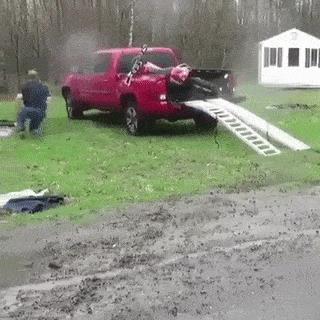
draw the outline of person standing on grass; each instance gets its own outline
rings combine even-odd
[[[24,132],[26,128],[26,121],[30,119],[30,126],[29,131],[37,135],[40,135],[41,125],[42,122],[46,116],[47,106],[47,100],[51,95],[49,90],[47,86],[42,83],[39,78],[38,74],[36,70],[29,70],[28,73],[28,79],[24,85],[23,85],[21,93],[23,102],[23,107],[21,111],[18,116],[17,125],[17,132]]]

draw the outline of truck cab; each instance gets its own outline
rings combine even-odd
[[[141,48],[130,48],[126,49],[116,49],[100,50],[95,53],[81,65],[77,69],[77,71],[72,73],[65,79],[62,90],[64,97],[69,89],[71,92],[73,101],[81,104],[82,110],[94,108],[105,110],[118,110],[121,106],[121,94],[119,91],[119,86],[124,80],[132,68],[133,60],[140,52]],[[174,67],[178,62],[175,55],[171,49],[150,48],[145,56],[149,61],[163,68]]]

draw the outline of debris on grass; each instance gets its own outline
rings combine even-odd
[[[320,106],[316,104],[308,105],[310,104],[301,104],[297,103],[295,104],[278,104],[268,105],[266,108],[266,109],[271,110],[283,110],[287,109],[298,110],[310,110],[318,108],[320,108]]]
[[[0,195],[0,207],[1,213],[29,213],[31,214],[48,210],[64,204],[65,204],[64,197],[58,196],[53,196],[45,195],[49,192],[47,189],[37,193],[32,190],[27,190]]]
[[[14,133],[14,129],[11,127],[0,127],[0,138],[7,138],[13,135]]]
[[[41,197],[32,197],[12,199],[8,201],[4,207],[4,209],[10,213],[27,213],[32,214],[52,209],[64,204],[64,198],[59,196],[43,196]]]
[[[0,119],[0,127],[15,127],[15,122],[13,121],[8,120],[4,120]]]
[[[0,118],[0,138],[7,138],[13,135],[14,133],[15,123],[13,121],[5,120],[1,120]]]
[[[12,192],[5,194],[0,194],[0,208],[4,207],[7,202],[12,199],[14,199],[26,197],[39,197],[49,193],[49,190],[47,189],[41,191],[37,193],[30,189],[25,189],[27,190],[24,190],[16,192]]]

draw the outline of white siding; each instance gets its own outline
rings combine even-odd
[[[320,49],[320,40],[296,29],[293,29],[260,43],[259,58],[259,83],[263,85],[273,86],[294,87],[320,87],[320,68],[318,67],[319,63],[315,66],[308,68],[305,67],[305,48],[316,49]],[[273,48],[282,48],[282,54],[283,58],[282,67],[274,66],[264,67],[264,47]],[[288,66],[289,48],[299,48],[299,66]],[[293,33],[296,33],[297,37],[293,37]]]

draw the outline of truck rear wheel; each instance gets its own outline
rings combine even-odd
[[[129,100],[125,109],[125,125],[128,133],[135,136],[140,134],[143,130],[145,127],[145,122],[143,118],[139,114],[137,102],[133,100]]]
[[[79,106],[74,100],[72,96],[71,92],[67,92],[65,95],[66,109],[68,118],[71,119],[79,119],[83,117],[83,112],[79,107]]]
[[[198,129],[203,130],[212,130],[216,129],[218,122],[218,120],[204,113],[202,113],[194,117],[194,121]]]

